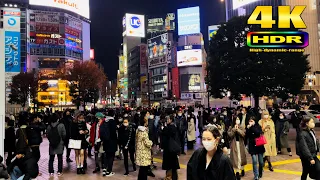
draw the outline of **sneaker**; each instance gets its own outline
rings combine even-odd
[[[50,176],[53,177],[54,175],[54,173],[50,173]]]
[[[62,172],[58,172],[57,174],[58,176],[62,176],[64,174]]]
[[[289,156],[292,157],[292,152],[291,153],[290,151]]]
[[[123,175],[126,176],[130,175],[129,174],[129,172],[127,172]]]
[[[103,169],[103,171],[102,175],[105,176],[106,176],[107,172],[106,173],[106,169]]]
[[[113,172],[107,172],[106,175],[107,177],[114,176],[116,174]]]
[[[74,162],[69,158],[67,158],[66,162],[67,160],[67,164],[68,163]]]

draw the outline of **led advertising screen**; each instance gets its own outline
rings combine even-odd
[[[165,16],[167,17],[152,18],[148,19],[147,26],[147,33],[154,33],[166,31],[173,30],[175,30],[175,13],[169,13]]]
[[[233,0],[233,9],[236,9],[245,5],[258,1],[259,0]]]
[[[5,32],[5,71],[8,72],[20,72],[20,58],[21,54],[20,41],[20,32],[6,31]]]
[[[132,37],[145,37],[145,19],[144,15],[128,14],[127,12],[126,17],[126,35]]]
[[[216,34],[218,29],[219,29],[219,25],[211,25],[213,26],[209,26],[208,28],[209,42],[215,34]]]
[[[164,33],[166,34],[163,34],[154,38],[148,40],[148,52],[149,58],[152,58],[161,57],[167,54],[168,50],[167,48],[168,40],[168,33]]]
[[[189,50],[182,50],[177,52],[177,65],[178,67],[187,66],[202,65],[202,50],[200,49],[191,49]]]
[[[63,9],[66,10],[73,12],[82,16],[89,19],[89,0],[29,0],[29,3],[30,5],[45,6]]]
[[[200,10],[198,6],[196,7],[186,8],[182,9],[178,9],[178,35],[199,34],[197,33],[200,33]]]
[[[188,92],[193,91],[200,91],[201,89],[201,78],[200,74],[182,74],[181,77],[181,91],[190,91]]]

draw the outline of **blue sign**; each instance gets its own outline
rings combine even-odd
[[[183,35],[196,34],[200,33],[200,10],[198,6],[196,7],[186,8],[182,9],[178,9],[178,35]]]
[[[20,44],[20,32],[16,32],[6,31],[5,34],[5,71],[8,72],[19,72],[21,71],[20,66],[20,62],[21,51]]]
[[[16,20],[14,18],[10,18],[8,19],[8,23],[11,27],[12,26],[16,25]]]
[[[136,16],[134,16],[132,17],[130,22],[132,27],[135,28],[139,28],[141,25],[141,20]]]

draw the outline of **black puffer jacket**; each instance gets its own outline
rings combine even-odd
[[[119,133],[119,143],[122,148],[126,147],[127,146],[130,150],[134,150],[135,148],[135,137],[136,131],[135,126],[134,124],[130,124],[126,127],[122,125],[119,128],[118,135]]]
[[[311,130],[311,131],[307,129],[303,129],[298,135],[297,148],[297,155],[301,156],[299,157],[301,158],[310,161],[314,159],[314,157],[316,157],[318,152],[319,152],[320,147],[319,140],[316,140],[316,144],[313,137],[311,133],[313,133],[315,136],[316,137],[315,133]]]
[[[42,143],[42,139],[41,132],[45,130],[46,128],[44,124],[45,123],[38,122],[40,123],[31,123],[27,128],[27,135],[29,146],[37,146],[41,144]]]
[[[27,180],[34,179],[38,176],[39,172],[39,168],[36,159],[33,158],[31,153],[27,153],[24,157],[20,159],[16,159],[9,165],[8,169],[8,173],[10,174],[12,173],[15,166],[17,166],[22,172],[25,176],[24,176],[23,180]]]

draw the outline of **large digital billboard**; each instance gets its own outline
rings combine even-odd
[[[127,12],[126,17],[126,35],[132,37],[145,37],[145,19],[144,15],[128,14]]]
[[[181,91],[200,91],[201,89],[201,78],[200,74],[182,74],[181,77]]]
[[[258,1],[259,0],[234,0],[232,1],[233,3],[233,9],[236,9],[245,5]]]
[[[168,33],[166,33],[151,39],[148,39],[148,52],[149,58],[153,58],[160,57],[166,55],[168,51],[167,47],[168,41]]]
[[[147,26],[147,33],[154,33],[166,31],[173,30],[175,30],[175,13],[169,13],[165,16],[167,17],[150,18],[148,19]]]
[[[178,9],[178,35],[199,34],[197,33],[200,33],[200,10],[198,6],[196,7],[186,8],[182,9]]]
[[[64,9],[75,13],[79,15],[89,19],[89,0],[29,0],[29,3],[30,5],[45,6],[51,7]]]
[[[200,49],[191,49],[189,50],[182,50],[177,52],[177,65],[178,67],[187,66],[202,65],[202,50]]]

